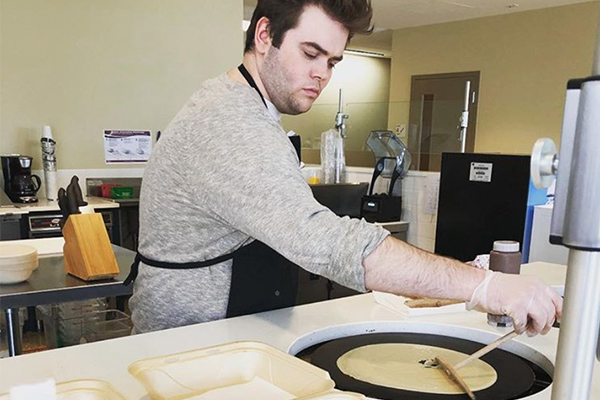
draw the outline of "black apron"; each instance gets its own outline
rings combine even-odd
[[[140,261],[149,266],[168,269],[191,269],[209,267],[232,259],[232,278],[226,317],[233,317],[293,306],[296,302],[298,283],[299,267],[260,241],[255,240],[251,243],[241,247],[231,253],[208,260],[199,262],[181,263],[162,262],[146,258],[138,252],[129,274],[123,285],[129,285],[136,279]],[[253,79],[242,64],[238,68],[251,87],[256,90],[265,104],[264,99]],[[298,145],[296,152],[300,150]]]

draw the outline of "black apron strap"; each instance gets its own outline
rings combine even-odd
[[[255,89],[255,90],[259,95],[261,99],[265,106],[267,106],[266,100],[265,100],[263,95],[257,85],[255,81],[246,68],[242,63],[238,67],[239,72],[240,72],[250,86]],[[288,136],[293,145],[298,157],[298,158],[301,163],[301,144],[299,134],[294,136]]]
[[[130,267],[130,271],[123,283],[124,286],[128,286],[135,281],[138,275],[139,269],[139,261],[140,263],[139,253],[136,253],[136,255],[134,261]]]
[[[147,265],[154,267],[166,269],[194,269],[207,267],[218,264],[231,259],[243,251],[247,251],[256,246],[255,241],[247,245],[241,247],[230,253],[208,260],[196,262],[178,263],[158,261],[156,260],[150,259],[142,255],[138,252],[131,266],[129,274],[123,283],[126,286],[134,282],[137,277],[139,270],[139,265],[140,261]]]
[[[253,78],[243,64],[240,64],[238,67],[239,72],[240,72],[250,86],[255,89],[255,90],[259,95],[263,103],[267,106],[266,102],[263,95],[257,85]]]
[[[226,317],[232,317],[250,314],[293,306],[296,302],[299,274],[299,267],[262,242],[256,240],[251,243],[240,248],[230,253],[207,261],[186,263],[173,263],[156,261],[147,258],[138,253],[133,264],[129,275],[124,282],[125,286],[131,284],[137,276],[140,262],[153,267],[169,269],[188,269],[208,267],[233,258],[231,284]]]

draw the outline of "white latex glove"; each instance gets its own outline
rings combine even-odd
[[[557,292],[545,284],[538,278],[530,276],[524,276],[487,271],[484,279],[475,289],[471,299],[467,304],[467,308],[498,315],[507,315],[512,318],[515,330],[519,333],[527,332],[528,336],[533,336],[539,333],[546,334],[552,326],[556,318],[560,320],[562,313],[562,298]]]

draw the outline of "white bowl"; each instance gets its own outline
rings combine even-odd
[[[0,284],[11,284],[20,283],[25,281],[33,274],[33,269],[22,269],[20,270],[16,270],[10,271],[4,270],[0,270]]]
[[[38,256],[36,247],[27,245],[12,243],[10,241],[0,242],[0,284],[10,284],[22,282],[29,278],[38,265]]]

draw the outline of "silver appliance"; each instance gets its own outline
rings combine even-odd
[[[599,29],[592,73],[590,77],[572,80],[568,82],[561,142],[560,162],[551,139],[540,139],[534,146],[531,165],[532,177],[538,186],[548,185],[556,174],[557,180],[550,241],[567,246],[569,254],[564,300],[563,317],[561,324],[552,396],[554,400],[589,399],[593,371],[596,358],[600,360],[600,260],[600,160],[598,152],[600,148],[600,33]]]

